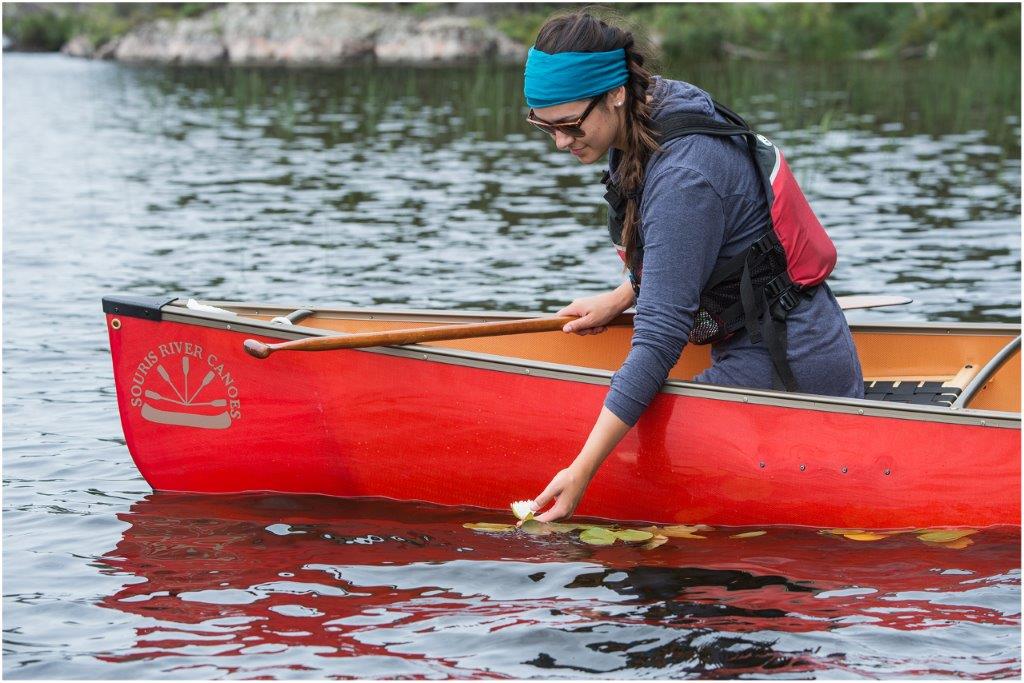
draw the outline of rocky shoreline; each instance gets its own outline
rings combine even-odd
[[[195,18],[163,19],[139,25],[125,34],[98,46],[84,35],[74,36],[61,50],[70,56],[136,63],[312,66],[375,62],[380,63],[443,64],[486,59],[510,63],[523,62],[527,49],[488,24],[484,17],[447,14],[418,17],[403,13],[347,4],[236,4],[217,7]]]

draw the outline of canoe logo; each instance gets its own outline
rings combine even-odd
[[[141,409],[141,418],[154,423],[209,429],[225,429],[231,426],[232,422],[241,418],[241,403],[234,379],[216,355],[205,353],[201,346],[187,342],[167,342],[148,352],[137,366],[130,382],[130,402],[133,407]]]

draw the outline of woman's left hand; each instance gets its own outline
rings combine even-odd
[[[577,299],[556,314],[560,316],[579,316],[578,320],[569,322],[563,327],[563,331],[580,335],[599,334],[607,330],[607,325],[614,319],[633,304],[635,297],[630,282],[626,282],[615,290],[601,294]]]
[[[571,516],[585,492],[590,481],[589,477],[570,466],[558,472],[544,490],[534,501],[535,510],[542,510],[553,498],[555,502],[549,510],[535,516],[536,520],[543,522],[551,522]]]

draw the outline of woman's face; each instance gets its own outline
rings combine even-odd
[[[557,148],[572,153],[582,164],[590,164],[600,160],[612,146],[623,150],[625,129],[624,108],[625,88],[621,86],[606,94],[590,112],[580,126],[584,133],[583,137],[573,137],[558,129],[551,134]],[[546,123],[571,123],[576,121],[586,110],[590,103],[588,99],[533,110],[534,116]]]

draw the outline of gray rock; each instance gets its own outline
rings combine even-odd
[[[347,4],[323,3],[231,3],[192,19],[162,20],[141,25],[111,44],[103,45],[95,55],[131,62],[152,62],[192,64],[230,63],[240,65],[280,64],[293,66],[349,64],[365,60],[375,60],[386,63],[442,63],[485,58],[509,61],[523,61],[526,50],[478,17],[446,15],[418,18],[406,14]]]
[[[90,38],[84,35],[76,35],[61,48],[62,53],[69,56],[83,58],[88,58],[93,56],[95,52],[95,46]]]
[[[120,42],[120,38],[115,38],[100,46],[92,55],[94,59],[107,60],[115,59],[116,50]]]
[[[215,24],[207,14],[198,18],[173,21],[164,19],[142,25],[122,36],[114,50],[114,59],[127,62],[153,62],[187,64],[210,64],[224,61],[227,55],[225,46]]]
[[[391,25],[378,36],[375,53],[380,62],[448,62],[473,59],[487,58],[509,61],[522,60],[525,53],[523,48],[500,32],[471,18],[448,16],[422,20],[412,25]]]
[[[215,18],[221,25],[229,61],[235,64],[263,64],[272,63],[294,65],[339,64],[358,60],[372,56],[375,37],[389,19],[386,13],[344,4],[316,4],[269,3],[265,4],[231,4],[217,11]]]

